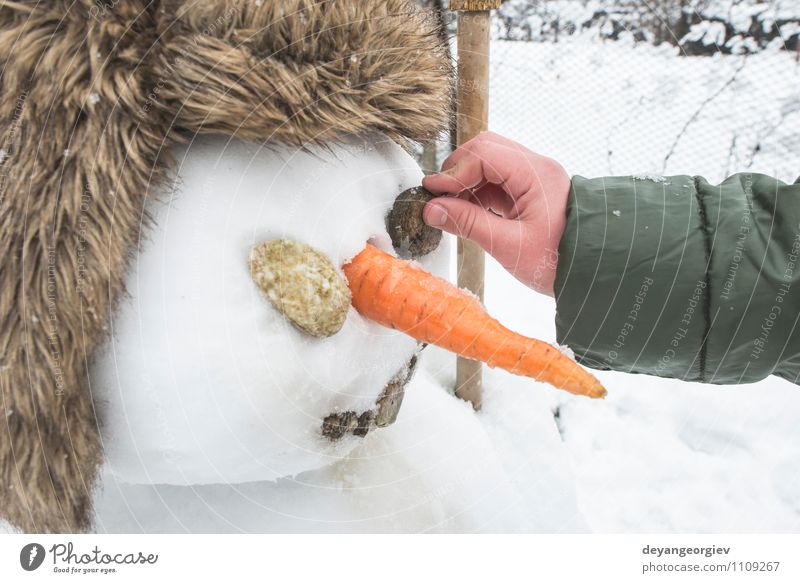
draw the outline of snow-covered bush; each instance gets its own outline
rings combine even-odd
[[[793,0],[605,0],[507,0],[495,16],[494,34],[499,39],[546,42],[558,42],[560,37],[576,34],[588,34],[604,40],[631,39],[636,42],[665,43],[680,47],[682,55],[708,55],[718,52],[733,54],[757,52],[766,48],[774,48],[794,51],[800,49],[800,2]]]

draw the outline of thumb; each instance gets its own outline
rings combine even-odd
[[[423,212],[423,217],[426,223],[431,226],[465,239],[472,240],[493,256],[505,249],[513,248],[518,249],[522,241],[523,226],[520,221],[503,218],[485,209],[481,206],[460,198],[450,197],[440,197],[427,202]]]

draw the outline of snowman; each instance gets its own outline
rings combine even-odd
[[[513,457],[498,454],[505,414],[489,430],[468,405],[449,394],[453,357],[367,319],[345,301],[342,267],[369,244],[447,279],[449,275],[450,246],[418,221],[422,172],[404,146],[405,140],[431,137],[442,127],[448,113],[449,65],[430,23],[403,0],[294,2],[179,4],[174,12],[159,4],[82,5],[67,12],[64,28],[81,34],[54,31],[45,66],[73,71],[59,56],[89,45],[90,72],[74,84],[50,89],[64,92],[57,114],[45,119],[34,114],[47,94],[47,75],[33,77],[20,112],[6,112],[29,131],[13,133],[5,164],[17,163],[3,178],[14,186],[30,181],[39,159],[27,160],[25,139],[63,123],[41,155],[62,174],[55,184],[38,174],[31,187],[61,196],[53,216],[34,216],[56,239],[30,244],[48,260],[34,265],[33,279],[77,282],[75,298],[53,281],[54,295],[18,303],[23,315],[35,307],[30,321],[7,315],[4,329],[25,330],[33,339],[19,344],[20,360],[3,365],[4,411],[12,439],[0,447],[4,462],[2,501],[9,528],[31,531],[168,532],[384,532],[582,529],[572,492],[548,491],[551,503],[567,510],[542,516],[519,481]],[[49,27],[51,13],[38,9],[21,15],[19,27]],[[27,66],[20,51],[5,58],[8,71]],[[80,243],[78,255],[60,249],[75,237]],[[113,84],[126,73],[126,87]]]
[[[423,177],[412,157],[387,136],[372,134],[305,152],[276,144],[256,145],[210,137],[176,149],[177,171],[152,209],[155,226],[141,246],[126,285],[131,294],[111,320],[112,336],[93,362],[92,379],[108,409],[110,431],[105,434],[106,472],[96,523],[111,531],[379,532],[533,530],[526,502],[470,407],[444,390],[434,377],[453,367],[453,361],[401,333],[373,323],[346,304],[341,323],[324,332],[310,329],[340,309],[304,301],[296,313],[270,301],[257,284],[252,255],[265,242],[282,242],[275,269],[300,272],[301,282],[315,277],[320,259],[334,267],[324,288],[335,287],[341,266],[369,242],[389,252],[412,257],[425,270],[447,277],[450,247],[431,232],[425,244],[408,244],[421,238],[396,234],[410,222],[394,219]],[[295,264],[285,247],[286,241],[314,250]],[[306,289],[318,290],[319,282],[312,280]]]

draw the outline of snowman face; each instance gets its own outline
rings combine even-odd
[[[327,338],[314,338],[291,324],[266,299],[252,280],[247,261],[252,247],[267,240],[286,239],[305,243],[325,255],[337,270],[370,242],[391,253],[385,218],[399,192],[419,184],[423,176],[414,160],[392,141],[374,134],[367,139],[306,152],[278,146],[267,147],[207,136],[173,152],[179,165],[174,179],[150,206],[154,221],[127,276],[128,295],[111,320],[111,337],[91,365],[93,390],[105,407],[104,442],[109,469],[130,482],[189,484],[275,479],[323,466],[347,454],[360,440],[352,435],[334,441],[323,436],[323,420],[348,412],[359,414],[373,409],[390,381],[397,379],[419,348],[413,339],[364,319],[351,307],[340,331]],[[426,270],[447,276],[448,251],[444,244],[419,261]]]

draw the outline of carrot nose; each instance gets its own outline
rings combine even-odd
[[[381,325],[401,331],[420,341],[433,344],[464,357],[484,362],[491,367],[498,367],[514,374],[530,377],[575,394],[596,398],[603,398],[607,391],[596,378],[555,347],[540,340],[525,337],[510,330],[489,315],[475,297],[445,281],[424,271],[407,261],[397,259],[368,243],[366,248],[343,267],[352,296],[352,304],[359,313]]]

